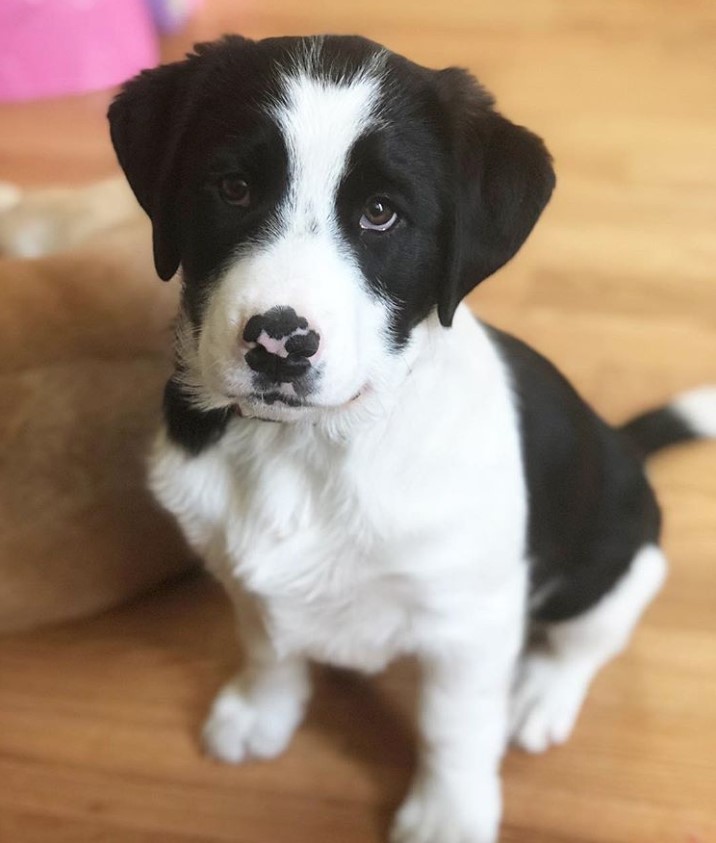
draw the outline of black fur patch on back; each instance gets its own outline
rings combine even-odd
[[[549,361],[520,341],[491,327],[489,332],[510,372],[519,407],[523,454],[529,497],[528,551],[531,561],[532,619],[542,622],[557,622],[581,614],[609,592],[624,573],[641,546],[658,541],[661,515],[638,458],[627,438],[600,419]]]

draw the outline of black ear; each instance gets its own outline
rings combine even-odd
[[[126,83],[111,105],[108,114],[111,138],[118,160],[139,203],[151,219],[153,226],[153,243],[155,267],[160,278],[167,281],[176,273],[180,262],[180,249],[175,208],[175,194],[176,180],[173,176],[182,135],[187,118],[188,79],[191,59],[142,72]]]
[[[449,140],[452,152],[454,212],[448,228],[452,232],[447,272],[438,306],[439,321],[446,327],[450,327],[457,305],[477,284],[492,274],[513,257],[526,239],[548,201],[555,185],[555,177],[550,156],[541,139],[526,129],[515,125],[495,111],[493,98],[465,71],[454,67],[437,73],[438,92],[448,122]]]

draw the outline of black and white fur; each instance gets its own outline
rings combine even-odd
[[[659,546],[659,513],[637,451],[716,432],[716,390],[702,390],[617,432],[600,420],[550,364],[524,344],[476,321],[460,302],[473,287],[514,256],[547,203],[555,181],[550,158],[539,138],[499,115],[490,96],[464,71],[424,69],[362,38],[335,37],[270,39],[256,43],[233,36],[199,48],[185,61],[144,73],[127,84],[110,109],[113,143],[132,188],[153,222],[156,267],[164,280],[182,270],[183,299],[177,334],[177,368],[165,394],[165,423],[151,458],[151,486],[236,603],[247,665],[218,695],[203,732],[207,750],[228,762],[275,755],[284,749],[301,720],[310,691],[308,660],[375,672],[400,655],[415,654],[423,666],[420,718],[422,753],[415,781],[393,824],[393,843],[494,843],[502,810],[498,769],[508,738],[532,752],[567,739],[594,674],[626,645],[636,621],[662,584],[667,566]],[[536,628],[543,635],[539,645],[524,645]]]

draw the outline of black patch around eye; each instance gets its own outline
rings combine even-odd
[[[338,192],[337,209],[343,236],[351,248],[369,285],[377,297],[389,300],[391,307],[390,334],[396,351],[405,345],[413,328],[433,310],[438,300],[438,290],[445,264],[444,208],[445,203],[442,147],[427,126],[427,122],[401,124],[400,119],[392,120],[389,110],[387,124],[393,128],[381,129],[360,139],[353,148],[347,172]],[[398,216],[398,221],[384,232],[361,228],[359,221],[368,203],[377,197],[388,203]]]
[[[265,117],[255,116],[249,122],[244,115],[238,115],[235,122],[236,130],[227,136],[226,124],[231,125],[231,119],[228,115],[215,123],[210,118],[197,128],[198,137],[191,146],[195,156],[186,162],[185,188],[180,204],[180,223],[182,239],[183,294],[185,308],[194,324],[199,324],[210,289],[224,266],[244,249],[272,238],[275,228],[276,212],[287,187],[288,171],[287,151],[278,127]],[[233,173],[240,174],[249,186],[251,200],[248,206],[229,202],[221,195],[220,184],[222,178]],[[207,149],[215,148],[207,157]]]

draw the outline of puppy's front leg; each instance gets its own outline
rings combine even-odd
[[[248,597],[242,597],[236,604],[239,632],[245,652],[245,666],[220,691],[214,701],[203,731],[203,742],[208,753],[220,760],[230,763],[239,763],[250,758],[272,759],[286,748],[302,719],[310,691],[310,676],[306,660],[297,656],[279,656],[274,649],[257,606]]]
[[[423,742],[418,770],[409,794],[396,816],[391,837],[392,843],[495,843],[498,837],[502,803],[499,767],[506,743],[509,690],[522,634],[521,624],[519,619],[511,630],[500,623],[476,629],[473,643],[451,644],[433,650],[422,658],[424,672],[421,702],[420,721]]]

